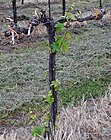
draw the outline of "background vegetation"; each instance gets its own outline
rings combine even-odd
[[[18,41],[14,46],[8,43],[11,39],[4,39],[2,31],[7,30],[7,24],[3,23],[0,23],[1,27],[0,28],[0,88],[0,115],[1,119],[0,120],[2,125],[13,125],[17,126],[26,125],[30,125],[30,121],[33,120],[31,123],[32,124],[38,123],[38,119],[44,114],[44,105],[42,102],[49,89],[48,82],[48,62],[49,58],[48,41],[47,33],[45,28],[37,28],[30,38],[25,37],[21,37]],[[61,92],[59,97],[60,101],[60,106],[75,105],[79,104],[79,101],[84,98],[85,100],[92,97],[96,97],[104,94],[108,86],[111,81],[111,22],[110,18],[104,20],[98,21],[90,21],[84,26],[78,29],[73,28],[70,31],[72,35],[69,44],[69,51],[65,54],[57,55],[57,79],[61,80],[62,86]],[[86,0],[83,0],[79,2],[74,1],[75,10],[81,10],[84,15],[88,15],[90,11],[99,6],[98,0],[94,0],[90,2]],[[2,19],[3,16],[12,16],[11,5],[5,3],[5,5],[0,4],[0,18]],[[27,15],[31,18],[33,11],[36,6],[32,7],[31,5],[27,7],[18,8],[18,13],[19,15],[23,13]],[[61,8],[61,4],[56,4],[55,2],[52,6],[53,16],[54,14],[55,18],[60,17],[62,6]],[[103,8],[111,11],[110,1],[104,1]],[[33,115],[29,111],[33,111],[34,114],[38,113],[37,114],[36,118],[33,119]],[[44,5],[44,8],[47,8],[47,5]]]

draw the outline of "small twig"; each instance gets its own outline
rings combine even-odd
[[[30,36],[31,32],[32,23],[31,25],[30,23],[28,30],[28,36]]]
[[[14,37],[14,33],[15,32],[11,31],[12,35],[12,43],[14,46],[15,42]]]
[[[13,46],[15,43],[15,38],[16,35],[18,39],[19,36],[15,30],[10,27],[9,28],[9,29],[12,35],[12,42]],[[15,34],[15,35],[14,37],[14,32]]]
[[[18,38],[19,36],[15,30],[10,27],[9,28],[10,31],[15,33]]]
[[[2,18],[8,21],[13,22],[13,19],[6,17],[4,17]]]

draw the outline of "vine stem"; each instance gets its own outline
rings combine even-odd
[[[48,0],[48,4],[49,12],[49,21],[51,18],[51,9],[50,4],[50,0]]]
[[[24,0],[22,0],[21,2],[22,6],[24,4]]]
[[[102,9],[102,0],[100,0],[100,9]]]
[[[65,0],[62,0],[63,10],[63,16],[65,16],[65,12],[66,6]]]
[[[57,113],[57,107],[58,103],[57,96],[57,92],[55,90],[54,86],[50,86],[50,89],[52,93],[52,98],[53,96],[54,101],[50,107],[50,114],[49,127],[48,125],[49,129],[49,134],[51,138],[51,140],[55,140],[54,139],[55,125]],[[56,53],[53,53],[51,49],[51,47],[50,47],[49,58],[49,85],[51,85],[52,81],[55,81],[56,79]],[[47,28],[49,36],[49,46],[52,46],[51,45],[54,41],[55,43],[55,24],[51,16],[51,13],[50,0],[48,0],[49,14],[49,23],[47,24]]]
[[[16,27],[17,25],[17,11],[16,4],[16,0],[12,0],[13,13],[13,20]]]

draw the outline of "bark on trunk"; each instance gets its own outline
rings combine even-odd
[[[14,0],[12,1],[13,13],[13,20],[15,25],[17,25],[17,15],[16,4],[16,0]]]

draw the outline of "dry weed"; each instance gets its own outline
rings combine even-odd
[[[18,130],[13,130],[9,132],[8,131],[4,131],[4,135],[3,133],[0,137],[0,140],[32,140],[32,139],[31,135],[27,129],[20,127],[22,128],[16,129]]]
[[[104,24],[105,25],[109,25],[107,24],[111,23],[111,14],[109,10],[104,16],[103,15],[102,21]]]
[[[76,108],[77,107],[75,107],[64,109],[63,110],[60,114],[60,118],[58,124],[58,129],[55,138],[55,140],[111,140],[111,90],[109,86],[109,92],[104,98],[96,99],[90,99],[86,101],[80,106]]]

